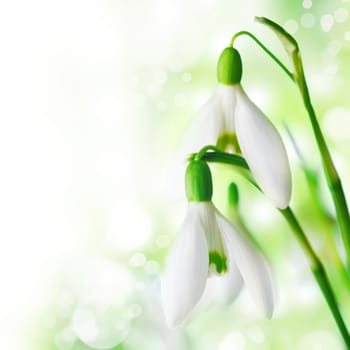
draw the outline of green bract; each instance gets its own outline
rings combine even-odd
[[[186,171],[185,179],[186,195],[189,202],[201,202],[210,201],[213,193],[212,178],[209,166],[208,167],[207,163],[201,160],[193,160],[188,164]]]
[[[226,47],[223,51],[220,56],[217,66],[217,76],[218,82],[227,85],[232,85],[240,83],[242,75],[242,63],[241,58],[239,52],[235,48],[231,47]]]

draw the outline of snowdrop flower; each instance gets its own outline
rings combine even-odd
[[[174,327],[182,324],[199,301],[204,293],[208,279],[215,278],[215,284],[219,286],[226,298],[233,300],[238,293],[243,283],[247,286],[254,300],[269,319],[272,315],[273,309],[273,291],[270,273],[267,265],[262,255],[241,232],[222,216],[211,201],[212,195],[212,180],[209,166],[202,160],[192,160],[188,166],[186,172],[186,194],[189,201],[185,218],[181,228],[176,242],[168,258],[165,270],[162,277],[161,288],[164,313],[168,326]]]
[[[289,205],[291,194],[291,174],[287,154],[282,140],[277,130],[265,115],[249,98],[240,84],[242,73],[242,63],[239,52],[231,46],[223,50],[218,62],[217,71],[218,87],[207,103],[202,107],[194,124],[187,136],[188,143],[196,146],[202,141],[201,145],[213,144],[224,150],[228,150],[229,146],[236,152],[241,152],[247,162],[256,181],[266,195],[276,207],[283,209]],[[192,148],[193,153],[198,148]]]

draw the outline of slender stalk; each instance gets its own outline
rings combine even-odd
[[[337,171],[319,124],[317,120],[315,112],[311,102],[307,85],[304,78],[304,89],[300,89],[304,100],[304,104],[308,114],[316,140],[322,161],[323,168],[335,207],[339,226],[346,254],[346,265],[348,270],[350,270],[350,220],[348,207],[340,177]]]
[[[291,80],[295,80],[293,75],[288,69],[272,52],[256,37],[251,33],[247,31],[240,31],[235,34],[232,38],[230,43],[230,47],[234,45],[234,40],[240,36],[245,35],[249,37],[254,41],[273,59],[280,67],[289,77]]]
[[[303,230],[289,206],[285,209],[281,209],[279,210],[289,224],[298,241],[310,262],[312,272],[326,300],[345,343],[347,348],[350,349],[350,336],[345,323],[340,312],[334,291],[333,290],[330,283],[325,269],[320,260],[314,251]]]
[[[311,100],[310,95],[305,76],[299,48],[295,39],[278,24],[265,17],[255,17],[258,22],[268,26],[271,30],[275,32],[280,39],[291,59],[294,67],[293,79],[299,89],[312,126],[313,131],[322,161],[323,168],[335,207],[337,219],[339,226],[346,254],[346,265],[349,272],[350,270],[350,219],[348,207],[340,177],[336,169],[318,121]],[[277,62],[280,67],[285,71],[285,69]],[[277,61],[272,57],[275,62]],[[287,73],[289,77],[291,76]]]
[[[201,149],[195,156],[195,160],[200,160],[205,153],[206,155],[207,151],[209,151],[220,152],[221,150],[217,147],[213,145],[208,145],[201,148]]]
[[[310,168],[305,159],[295,139],[287,125],[285,125],[285,128],[297,155],[300,160],[302,169],[307,182],[311,195],[315,200],[316,205],[319,211],[322,215],[323,220],[321,225],[327,231],[333,231],[333,227],[337,225],[337,222],[333,216],[334,215],[329,214],[323,205],[319,193],[318,194],[319,179],[316,172]],[[337,249],[334,238],[334,235],[326,234],[324,236],[325,240],[324,244],[331,253],[332,259],[337,268],[341,272],[341,276],[345,284],[350,292],[350,279],[348,273],[348,271],[345,267],[344,263],[341,258]]]
[[[209,162],[222,163],[237,166],[243,169],[248,170],[249,170],[249,168],[244,158],[240,156],[219,151],[216,151],[212,152],[202,153],[202,154],[198,153],[195,157],[196,160],[200,159]],[[197,156],[200,154],[200,158]]]

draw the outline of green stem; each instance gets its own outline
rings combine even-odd
[[[273,59],[282,69],[288,75],[291,80],[295,80],[294,79],[293,75],[283,63],[256,37],[251,33],[247,31],[242,31],[238,32],[234,35],[233,36],[229,45],[233,47],[235,39],[239,37],[240,36],[245,35],[249,37],[254,41]]]
[[[282,42],[293,63],[294,69],[293,79],[297,85],[299,89],[312,126],[313,131],[317,144],[322,161],[323,168],[335,207],[338,222],[346,254],[346,265],[349,272],[350,269],[350,219],[349,212],[343,188],[340,177],[336,169],[327,145],[321,129],[317,120],[316,114],[312,105],[310,95],[305,76],[299,48],[295,39],[278,24],[264,17],[256,17],[257,21],[267,26],[278,35]],[[284,71],[286,70],[282,67]]]
[[[285,128],[297,155],[300,160],[302,169],[310,190],[312,198],[314,198],[319,211],[322,215],[323,220],[321,224],[324,229],[329,233],[329,231],[333,231],[333,229],[337,224],[336,220],[325,208],[322,203],[318,189],[319,185],[319,179],[316,172],[311,169],[307,163],[295,139],[287,125],[285,125]],[[324,235],[325,240],[324,245],[328,247],[328,251],[331,251],[332,260],[340,271],[342,279],[344,283],[350,292],[350,277],[346,268],[338,252],[333,235],[329,234]]]
[[[320,260],[314,251],[305,234],[302,228],[291,210],[288,206],[286,209],[280,209],[280,211],[286,220],[289,224],[303,250],[307,256],[309,260],[311,265],[311,269],[318,284],[326,300],[345,343],[348,349],[350,349],[350,336],[345,323],[340,312],[336,298],[333,290],[330,283],[327,275],[325,269]]]
[[[201,160],[202,156],[207,153],[207,151],[221,152],[220,148],[217,147],[213,145],[206,145],[208,146],[204,146],[195,156],[195,160]]]
[[[201,154],[200,158],[196,157],[194,157],[198,160],[199,159],[209,162],[211,162],[222,163],[237,166],[246,170],[250,169],[249,168],[244,158],[240,156],[223,152],[217,151],[213,151],[215,152],[209,152]],[[199,154],[198,152],[197,157]]]
[[[319,124],[317,120],[315,112],[311,102],[307,85],[305,79],[303,79],[304,88],[300,90],[303,97],[305,106],[308,113],[319,151],[322,161],[323,168],[335,207],[340,230],[346,254],[346,265],[348,270],[350,270],[350,220],[348,207],[340,177],[337,171]]]

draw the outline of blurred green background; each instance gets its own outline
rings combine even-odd
[[[116,350],[158,350],[339,349],[343,346],[339,333],[313,278],[307,262],[283,219],[267,200],[230,169],[217,167],[214,171],[215,192],[214,202],[223,212],[227,212],[226,191],[230,181],[235,180],[240,186],[242,213],[246,223],[270,260],[275,275],[278,297],[275,315],[271,321],[263,319],[245,289],[231,307],[215,307],[196,313],[186,328],[168,330],[164,324],[160,303],[158,279],[164,265],[164,260],[184,216],[185,200],[169,201],[162,186],[165,170],[196,111],[210,96],[216,87],[216,63],[220,53],[236,31],[250,30],[288,65],[288,58],[275,35],[253,21],[255,15],[270,17],[283,26],[298,39],[314,105],[348,194],[350,187],[350,101],[350,1],[296,1],[132,0],[70,1],[50,2],[35,0],[29,3],[19,1],[1,5],[0,26],[4,32],[0,90],[2,94],[0,144],[4,172],[1,176],[1,270],[2,274],[0,332],[4,349],[63,350],[111,349]],[[333,207],[320,168],[320,161],[307,117],[296,88],[276,65],[248,38],[238,38],[236,44],[243,58],[243,85],[252,99],[269,117],[281,132],[287,146],[293,174],[292,206],[325,264],[335,288],[346,319],[350,325],[349,287],[346,283],[334,247],[341,249],[338,232],[332,219]],[[285,130],[287,124],[308,165],[318,176],[318,186],[310,190],[300,166],[300,162]]]

